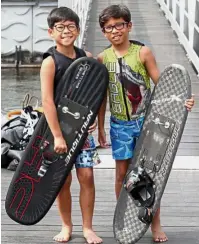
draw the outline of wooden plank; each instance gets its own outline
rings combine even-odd
[[[13,224],[5,225],[7,224],[3,225],[2,224],[1,230],[6,232],[15,230],[16,231],[24,232],[29,231],[31,232],[36,231],[53,231],[57,232],[60,231],[60,226],[50,225],[47,227],[43,225],[42,226],[38,225],[28,226]],[[199,232],[199,226],[195,227],[192,227],[188,229],[185,225],[185,227],[181,226],[173,227],[175,226],[164,226],[164,230],[167,232],[173,233],[177,232],[178,233],[183,232],[189,230],[190,232],[198,234]],[[113,235],[112,232],[113,231],[112,226],[99,226],[98,225],[94,226],[94,228],[97,232],[101,233],[105,233],[107,232]],[[77,233],[82,231],[82,226],[80,225],[74,225],[74,231],[77,232]],[[150,233],[150,229],[148,232]]]
[[[199,216],[199,209],[197,206],[193,207],[189,206],[188,208],[184,206],[180,207],[180,210],[178,206],[174,206],[171,204],[172,205],[168,206],[161,205],[161,216],[173,217],[174,215],[177,217],[194,217],[198,218]],[[111,206],[102,206],[102,204],[100,205],[95,206],[94,215],[95,217],[100,216],[109,216],[109,218],[112,218],[115,208],[115,204],[114,204]],[[74,206],[73,204],[73,216],[77,217],[81,215],[80,207],[79,206],[75,204]],[[51,207],[50,214],[54,216],[58,216],[58,211],[57,206],[54,205]],[[1,216],[2,218],[6,217],[7,219],[7,215],[5,211],[5,209],[3,206]],[[10,222],[9,222],[10,224],[12,223]]]
[[[162,202],[161,208],[162,222],[164,228],[170,240],[170,243],[183,244],[188,240],[190,244],[196,244],[198,240],[199,216],[199,183],[199,171],[172,171]],[[21,226],[10,219],[5,213],[4,200],[2,202],[2,242],[15,244],[22,243],[51,243],[52,237],[60,230],[60,220],[57,209],[56,201],[44,219],[40,221],[37,225],[31,226]],[[116,243],[113,237],[112,224],[115,204],[114,187],[114,170],[103,170],[97,169],[95,171],[96,189],[96,204],[93,221],[94,227],[99,235],[103,237],[105,243],[109,244]],[[73,170],[73,182],[71,191],[73,196],[73,210],[74,236],[71,243],[84,243],[81,230],[81,215],[78,198],[79,185],[75,177],[75,173]],[[5,199],[6,190],[13,174],[11,171],[2,170],[3,199]],[[139,244],[150,243],[151,239],[150,230],[141,240]]]
[[[2,236],[2,243],[17,244],[26,243],[30,244],[37,243],[54,243],[52,240],[52,236],[56,234],[58,232],[54,232],[46,230],[47,231],[31,232],[20,232],[22,233],[17,232],[17,236],[13,234],[16,234],[10,231],[8,236],[8,233],[7,236]],[[189,230],[185,230],[182,235],[182,232],[166,232],[168,233],[169,243],[174,244],[178,243],[182,244],[186,244],[188,243],[193,244],[197,244],[199,239],[199,235],[193,235],[193,232]],[[109,237],[110,234],[106,232],[106,233],[98,233],[99,235],[102,234],[101,235],[103,239],[103,243],[108,244],[114,244],[118,243],[114,240],[113,236]],[[82,237],[82,233],[76,233],[78,234],[74,234],[70,243],[78,243],[85,244],[85,240]],[[146,235],[137,243],[140,244],[151,243],[151,235],[150,233],[146,233]]]

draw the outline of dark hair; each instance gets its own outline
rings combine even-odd
[[[49,28],[53,28],[54,24],[57,22],[71,20],[69,21],[74,21],[77,27],[79,28],[79,23],[80,21],[78,16],[74,11],[69,8],[65,7],[60,7],[52,10],[48,16],[47,20]]]
[[[124,5],[111,5],[103,10],[101,14],[99,16],[99,23],[101,28],[103,28],[106,23],[107,22],[108,22],[110,18],[114,18],[117,19],[122,18],[126,21],[124,22],[130,22],[131,20],[131,14],[128,8]]]

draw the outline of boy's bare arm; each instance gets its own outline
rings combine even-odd
[[[45,116],[54,138],[58,137],[62,137],[62,134],[58,120],[56,106],[55,108],[54,99],[54,81],[55,71],[55,67],[53,59],[50,56],[44,60],[42,64],[40,72],[41,86],[41,90],[42,104]]]
[[[104,130],[105,116],[106,110],[107,98],[107,94],[106,94],[103,101],[98,113],[98,126],[99,130]]]
[[[87,57],[93,57],[92,53],[91,53],[87,51],[85,51]]]
[[[104,127],[105,120],[105,116],[107,101],[107,92],[106,94],[103,101],[99,111],[98,114],[98,140],[100,144],[100,146],[104,148],[108,148],[108,144],[106,140],[106,135]],[[101,63],[103,63],[103,54],[101,53],[97,56],[97,60]]]
[[[154,83],[155,85],[159,82],[158,81],[160,74],[159,69],[158,69],[156,61],[154,56],[150,49],[147,47],[145,46],[141,48],[140,53],[140,57],[141,61],[145,67],[150,77]]]
[[[99,130],[104,130],[105,115],[107,102],[107,94],[106,94],[103,101],[98,114],[98,126]],[[103,63],[103,54],[101,53],[97,56],[97,60],[101,63]]]
[[[98,113],[98,141],[101,147],[104,148],[108,148],[109,145],[108,144],[106,139],[106,135],[104,126],[105,122],[105,116],[107,100],[107,94],[106,94],[102,104]]]
[[[94,123],[89,127],[88,133],[91,133],[96,130],[97,124],[97,118]],[[91,57],[93,57],[92,53],[91,53],[87,51],[84,52],[86,52],[86,56],[89,57],[93,58]]]

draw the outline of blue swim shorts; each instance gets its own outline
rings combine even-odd
[[[101,162],[97,151],[96,148],[93,136],[91,135],[89,135],[86,140],[84,145],[79,155],[77,156],[75,166],[77,168],[91,168],[96,165],[100,163]]]
[[[125,121],[119,120],[113,117],[111,117],[110,122],[110,135],[112,147],[112,154],[114,159],[117,160],[126,160],[132,158],[137,139],[140,135],[144,120],[144,117],[141,117],[135,120],[127,121]]]

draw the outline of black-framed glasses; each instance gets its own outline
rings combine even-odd
[[[77,26],[74,24],[65,25],[63,24],[56,24],[58,25],[54,25],[55,29],[59,32],[63,32],[66,27],[70,32],[72,32],[77,30]]]
[[[125,26],[126,25],[128,25],[128,22],[122,22],[118,23],[114,24],[116,25],[112,25],[104,26],[102,30],[107,33],[111,33],[112,32],[114,28],[118,30],[122,30]]]

